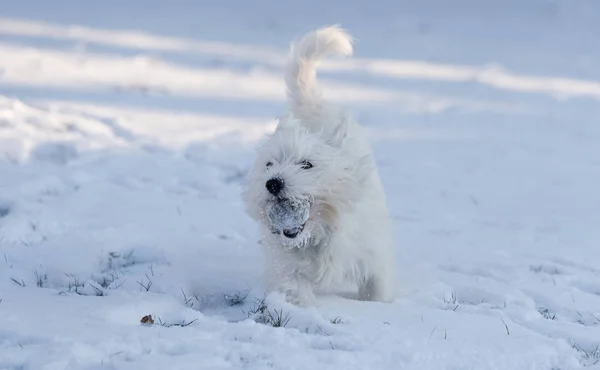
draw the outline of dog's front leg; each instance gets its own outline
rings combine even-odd
[[[310,263],[304,259],[301,254],[294,250],[278,249],[268,251],[269,260],[267,266],[268,291],[276,291],[285,294],[286,300],[294,305],[306,307],[314,305],[316,299],[313,290],[313,285],[310,279]]]
[[[297,273],[292,275],[279,282],[278,291],[285,294],[286,300],[290,303],[298,306],[305,307],[313,306],[316,300],[311,283],[304,277]]]
[[[393,301],[394,279],[394,269],[392,257],[386,255],[387,259],[380,258],[372,262],[373,266],[371,271],[359,281],[359,300],[371,301],[388,302]]]

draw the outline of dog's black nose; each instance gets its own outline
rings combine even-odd
[[[272,194],[276,196],[280,193],[284,186],[284,182],[283,179],[279,178],[271,178],[265,184],[268,191]]]

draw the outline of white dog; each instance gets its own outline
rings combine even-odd
[[[346,115],[329,106],[321,97],[316,84],[316,68],[320,59],[329,54],[352,55],[352,42],[350,36],[336,25],[312,31],[291,47],[285,74],[290,110],[288,115],[280,119],[276,130],[259,150],[257,161],[250,173],[244,199],[249,215],[261,223],[263,234],[261,242],[267,257],[267,269],[268,291],[278,291],[285,294],[288,301],[294,304],[306,306],[315,304],[315,291],[334,289],[349,281],[358,284],[358,299],[389,302],[394,299],[395,255],[385,195],[370,147],[361,128]]]

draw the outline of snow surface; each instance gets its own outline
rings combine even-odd
[[[594,0],[444,0],[218,1],[4,1],[0,5],[0,369],[413,369],[540,370],[600,369],[600,93],[600,3]],[[369,303],[341,297],[320,297],[318,308],[302,309],[291,306],[275,295],[266,298],[266,314],[254,313],[264,297],[258,228],[243,212],[239,187],[253,159],[253,148],[284,111],[282,65],[289,41],[310,29],[338,22],[356,37],[354,59],[324,62],[321,77],[326,97],[352,111],[371,135],[395,223],[399,266],[397,300],[391,304]],[[267,313],[284,316],[285,328],[262,324]],[[141,325],[140,319],[151,314],[156,323]]]

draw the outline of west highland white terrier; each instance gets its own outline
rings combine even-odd
[[[259,150],[257,159],[250,173],[243,196],[248,214],[262,225],[261,243],[267,258],[266,268],[267,290],[283,293],[289,302],[301,306],[315,305],[315,292],[338,289],[349,281],[358,286],[358,299],[363,300],[389,302],[393,300],[395,273],[395,254],[386,198],[370,146],[361,127],[346,114],[327,104],[321,96],[316,81],[316,69],[320,60],[330,54],[350,56],[353,50],[351,37],[336,25],[311,31],[297,42],[292,44],[285,70],[289,113],[280,119],[276,128]]]

